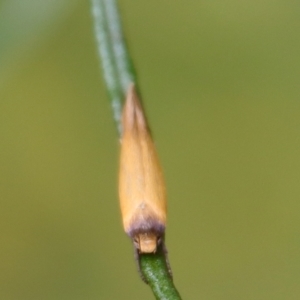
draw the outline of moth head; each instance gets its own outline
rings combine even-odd
[[[135,235],[134,240],[133,238],[134,245],[139,251],[139,253],[154,253],[157,251],[157,247],[159,244],[161,240],[161,239],[157,234],[152,232],[147,232],[149,233],[139,233]]]

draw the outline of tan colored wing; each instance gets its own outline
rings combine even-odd
[[[151,227],[147,222],[152,221],[164,226],[166,222],[166,212],[167,208],[166,199],[165,184],[161,168],[143,110],[136,93],[134,85],[130,85],[123,111],[122,121],[123,127],[123,133],[121,143],[121,150],[119,180],[119,196],[124,228],[128,234],[134,226],[135,229],[140,226],[144,230]]]

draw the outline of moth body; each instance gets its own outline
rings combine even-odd
[[[156,151],[142,106],[136,93],[134,85],[131,85],[128,92],[122,115],[122,123],[123,131],[121,141],[120,168],[119,175],[119,194],[122,217],[124,230],[133,241],[135,247],[139,253],[155,253],[159,244],[163,242],[166,222],[167,205],[164,179]]]

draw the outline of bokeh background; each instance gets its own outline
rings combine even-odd
[[[128,41],[137,70],[143,98],[166,176],[169,204],[167,242],[175,283],[184,299],[242,299],[300,300],[300,93],[300,7],[297,1],[282,0],[246,1],[233,0],[169,1],[149,0],[129,1],[121,0],[120,4]],[[132,245],[122,230],[117,193],[118,141],[97,58],[89,2],[81,0],[1,0],[0,6],[0,298],[6,300],[153,299],[150,289],[140,281],[133,258]]]

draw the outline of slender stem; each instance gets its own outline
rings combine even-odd
[[[160,246],[156,254],[144,254],[141,258],[140,265],[141,263],[141,269],[146,280],[150,286],[157,300],[163,299],[166,300],[180,300],[181,298],[176,288],[170,275],[166,261],[164,250]]]
[[[121,116],[122,104],[129,86],[133,82],[137,87],[136,75],[126,45],[122,30],[122,26],[118,10],[117,2],[114,0],[91,0],[95,31],[99,55],[102,63],[102,68],[109,96],[112,106],[114,118],[120,138],[122,133],[121,122]],[[181,299],[174,285],[166,264],[166,259],[164,250],[161,249],[155,254],[140,255],[140,261],[141,271],[155,295],[156,299],[173,300],[177,300]]]
[[[116,124],[119,136],[121,136],[121,118],[122,102],[125,95],[121,86],[114,53],[113,48],[112,42],[108,25],[108,21],[107,14],[105,7],[105,1],[101,0],[92,0],[92,11],[94,19],[94,25],[97,44],[98,49],[98,53],[102,63],[102,68],[113,112],[114,120]]]
[[[115,1],[109,0],[104,0],[105,6],[105,11],[107,18],[108,28],[111,39],[113,51],[120,82],[124,96],[128,90],[128,86],[133,82],[137,87],[136,77],[134,69],[126,45],[125,39],[123,35],[121,22],[119,13],[118,8]]]

